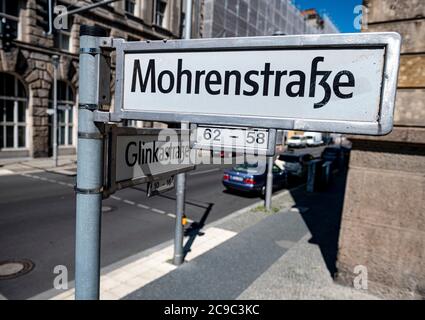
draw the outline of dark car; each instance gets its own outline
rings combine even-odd
[[[279,155],[275,162],[279,167],[287,171],[288,175],[293,176],[299,178],[304,178],[307,176],[308,168],[308,162],[315,158],[310,154],[298,154],[284,153]]]
[[[244,163],[245,164],[238,165],[224,172],[222,181],[224,186],[228,189],[251,192],[257,192],[264,195],[265,189],[267,170],[267,165],[264,163],[252,163],[254,164]],[[274,164],[272,169],[273,177],[273,188],[276,189],[285,186],[287,182],[287,176],[286,171],[281,169]]]

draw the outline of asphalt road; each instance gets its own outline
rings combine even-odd
[[[12,175],[0,177],[0,260],[29,259],[35,263],[34,269],[30,272],[14,279],[0,280],[0,293],[8,299],[26,299],[52,288],[55,275],[52,270],[58,265],[67,266],[69,273],[69,280],[73,280],[74,270],[75,214],[75,198],[73,190],[74,178],[52,173],[41,172],[28,175]],[[102,218],[102,240],[101,263],[103,267],[173,238],[174,234],[175,190],[150,198],[146,198],[145,185],[139,187],[122,190],[103,202],[105,209]],[[224,192],[221,182],[223,168],[217,165],[198,166],[197,170],[187,174],[186,212],[187,217],[194,221],[199,221],[205,215],[207,224],[261,199],[259,197],[245,196]]]
[[[74,272],[75,210],[74,177],[44,172],[31,174],[0,176],[0,261],[28,259],[35,263],[34,269],[30,272],[14,279],[0,280],[0,294],[9,299],[26,299],[52,288],[55,275],[53,271],[55,266],[64,264],[68,269],[69,280],[73,280]],[[150,198],[146,197],[145,185],[119,191],[103,202],[104,210],[102,217],[102,239],[101,262],[102,267],[106,266],[171,239],[174,237],[175,190]],[[217,165],[201,165],[194,171],[187,174],[186,211],[187,217],[196,222],[205,220],[207,224],[260,200],[259,197],[225,192],[221,182],[223,166]],[[323,148],[313,148],[295,149],[295,153],[307,152],[319,157]]]

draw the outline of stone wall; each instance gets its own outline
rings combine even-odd
[[[73,16],[73,23],[70,30],[71,46],[69,51],[65,51],[54,48],[53,35],[47,35],[37,22],[43,18],[39,15],[40,3],[36,0],[18,0],[22,5],[19,16],[21,38],[16,40],[10,52],[0,49],[0,72],[12,73],[18,77],[27,89],[28,101],[28,109],[27,128],[29,132],[27,144],[27,150],[21,151],[7,152],[0,150],[0,157],[14,157],[18,155],[37,157],[44,157],[48,155],[48,143],[49,139],[48,116],[47,112],[49,95],[53,80],[53,72],[52,55],[59,55],[60,61],[58,72],[58,80],[66,81],[78,93],[78,64],[79,34],[80,25],[85,24],[91,25],[95,24],[110,30],[110,36],[128,39],[152,39],[175,38],[180,37],[180,24],[181,0],[168,0],[170,8],[168,12],[169,21],[169,29],[167,30],[154,25],[152,20],[153,0],[147,1],[137,0],[136,15],[130,15],[124,12],[124,1],[120,1],[113,4],[113,8],[98,8],[80,15]],[[75,4],[75,0],[62,0],[65,5]],[[74,132],[77,125],[77,116],[74,116]],[[78,94],[75,102],[78,103]],[[82,6],[83,1],[79,1]],[[84,1],[90,3],[93,1]]]
[[[351,154],[340,234],[337,266],[338,270],[336,281],[352,287],[355,275],[353,271],[356,265],[366,266],[368,271],[368,291],[389,298],[425,298],[425,53],[425,2],[421,0],[398,1],[394,0],[371,0],[365,2],[369,9],[367,29],[363,32],[384,31],[395,31],[401,34],[403,41],[394,122],[394,130],[389,135],[382,137],[350,136],[354,148]]]

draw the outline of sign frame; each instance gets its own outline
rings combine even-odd
[[[197,166],[194,164],[189,164],[183,168],[171,170],[166,172],[154,175],[149,175],[139,178],[120,181],[116,181],[116,166],[117,136],[153,135],[157,135],[163,129],[159,128],[143,128],[123,127],[119,127],[115,125],[108,125],[107,134],[106,145],[104,149],[107,161],[104,162],[105,172],[104,176],[105,186],[105,190],[107,195],[113,194],[115,191],[138,185],[168,178],[177,174],[194,170]],[[179,135],[184,134],[190,137],[190,129],[172,129],[179,133]],[[189,142],[188,140],[190,147],[190,139]]]
[[[257,153],[261,155],[271,156],[275,155],[276,137],[276,129],[271,129],[267,128],[230,126],[213,125],[207,124],[190,124],[191,132],[191,147],[195,149],[212,150],[218,150],[229,151],[242,152],[248,154],[255,154]],[[199,144],[197,142],[197,131],[199,127],[206,127],[222,129],[229,129],[250,130],[254,130],[259,129],[263,131],[268,131],[268,140],[267,149],[263,149],[244,147],[237,147],[224,146],[219,149],[215,149],[213,145]]]
[[[95,121],[106,122],[119,122],[124,119],[144,120],[166,122],[185,122],[232,126],[241,126],[295,130],[362,134],[375,135],[385,135],[392,131],[393,123],[393,117],[400,56],[401,36],[395,32],[366,33],[280,36],[182,40],[145,41],[129,42],[122,39],[113,39],[113,46],[116,50],[116,87],[114,108],[109,112],[95,111]],[[122,109],[124,93],[124,56],[128,53],[199,52],[237,51],[256,50],[355,49],[369,49],[385,49],[379,108],[376,121],[366,121],[303,119],[265,116],[213,114],[188,112],[128,111]]]

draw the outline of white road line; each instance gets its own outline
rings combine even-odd
[[[15,174],[13,171],[6,169],[0,169],[0,176],[12,175]]]
[[[191,176],[207,173],[218,171],[221,169],[219,168],[214,168],[212,169],[200,171],[196,171],[188,174]]]
[[[165,214],[165,211],[159,209],[153,208],[151,210],[158,213],[163,214]]]
[[[160,209],[150,207],[146,205],[137,203],[133,201],[127,199],[123,199],[117,196],[111,194],[110,198],[115,200],[124,202],[124,203],[142,208],[158,214],[165,215],[175,219],[176,215],[171,213],[167,213],[164,211]],[[23,176],[49,182],[66,186],[73,188],[74,186],[73,184],[67,183],[60,181],[55,180],[28,174],[24,173],[26,174],[20,174]],[[218,168],[214,168],[216,169],[202,171],[204,172],[215,171],[220,169]],[[190,219],[186,219],[189,223],[193,223],[194,221]]]

